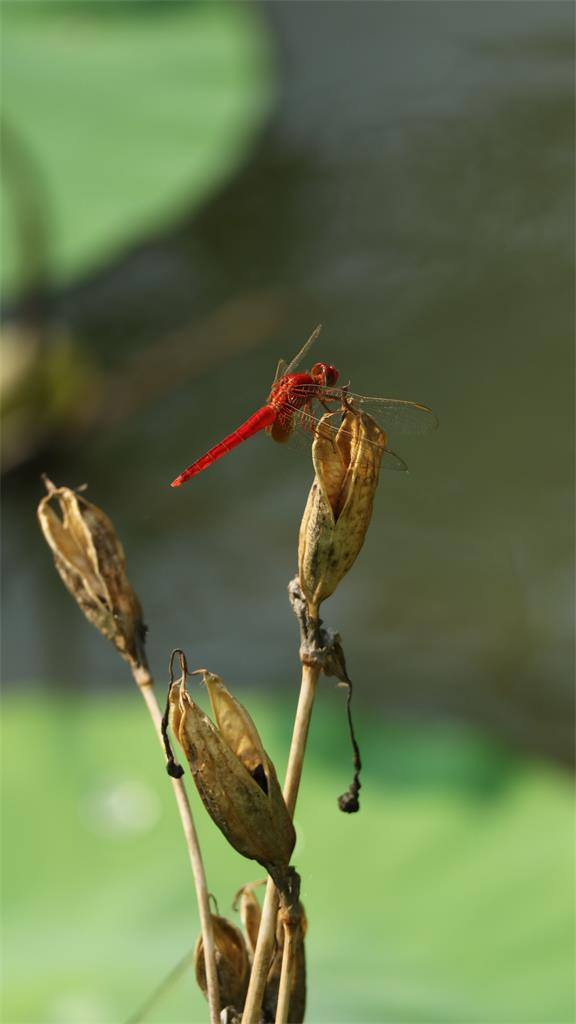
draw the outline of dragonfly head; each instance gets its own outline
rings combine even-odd
[[[331,386],[335,385],[338,379],[339,375],[338,371],[335,366],[322,362],[318,362],[311,368],[310,375],[312,376],[316,383],[326,386]]]

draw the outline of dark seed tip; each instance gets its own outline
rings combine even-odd
[[[348,791],[338,798],[338,806],[341,811],[349,814],[358,812],[360,808],[359,800],[357,794]]]

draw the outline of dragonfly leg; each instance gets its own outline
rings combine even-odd
[[[333,392],[325,390],[322,396],[315,396],[317,401],[325,407],[327,411],[331,412],[335,411],[327,404],[329,402],[343,404],[347,396],[347,389],[349,386],[348,384]]]
[[[329,406],[327,401],[323,398],[318,398],[317,400],[319,403],[326,411],[331,412],[330,406]]]

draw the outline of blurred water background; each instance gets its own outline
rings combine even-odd
[[[316,921],[310,932],[311,1021],[415,1021],[566,1024],[574,1019],[570,973],[573,714],[573,4],[561,2],[216,3],[194,2],[4,2],[3,19],[3,601],[6,758],[7,890],[14,953],[6,1022],[109,1022],[124,1019],[142,994],[142,977],[158,979],[194,940],[186,864],[179,864],[166,897],[171,817],[148,729],[114,650],[84,623],[55,573],[34,519],[44,470],[59,484],[89,484],[88,497],[110,513],[127,550],[129,574],[145,608],[152,668],[163,681],[169,649],[182,645],[192,662],[218,672],[260,712],[282,767],[298,673],[297,634],[285,593],[296,564],[296,536],[311,477],[310,461],[259,436],[178,491],[169,480],[265,401],[279,357],[291,358],[319,320],[325,325],[313,358],[334,362],[355,391],[415,399],[435,408],[441,429],[427,438],[390,438],[411,473],[383,475],[367,545],[347,581],[325,607],[325,620],[342,633],[368,749],[365,807],[357,820],[341,821],[332,800],[346,785],[347,752],[340,694],[325,686],[301,812],[307,838],[300,859]],[[206,838],[219,885],[249,877],[208,830]],[[171,1024],[203,1011],[192,985],[152,1019]],[[39,821],[22,823],[22,791],[45,782]],[[105,718],[110,696],[131,740]],[[351,937],[342,945],[334,888]],[[114,803],[125,779],[144,788]],[[72,773],[66,752],[72,730],[78,766]],[[58,820],[40,872],[37,854]],[[138,913],[144,884],[154,893],[151,905]],[[36,782],[22,781],[22,748]],[[35,990],[27,981],[32,929]],[[118,968],[121,947],[139,951]],[[88,896],[83,864],[97,882]]]

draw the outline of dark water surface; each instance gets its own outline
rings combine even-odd
[[[63,484],[90,483],[89,496],[113,517],[127,550],[130,574],[145,607],[152,664],[163,680],[169,649],[182,645],[194,664],[210,666],[235,687],[295,688],[298,673],[297,632],[286,598],[286,584],[295,570],[297,529],[312,475],[309,461],[258,437],[178,492],[167,486],[176,474],[265,400],[278,358],[291,356],[319,320],[325,325],[315,356],[336,363],[355,391],[416,399],[433,406],[442,424],[435,436],[390,440],[410,466],[410,475],[384,474],[368,543],[352,573],[325,608],[325,620],[341,631],[359,699],[375,701],[387,713],[454,715],[476,720],[520,745],[567,761],[571,746],[572,556],[573,63],[571,3],[313,3],[263,6],[278,55],[282,91],[276,115],[242,172],[199,216],[182,215],[180,224],[58,296],[58,313],[109,374],[98,423],[9,476],[5,492],[5,678],[71,686],[129,685],[116,656],[82,620],[54,573],[33,519],[41,468]]]

